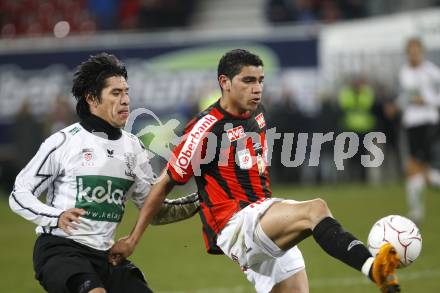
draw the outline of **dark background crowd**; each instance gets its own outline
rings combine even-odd
[[[0,0],[0,38],[12,38],[22,36],[28,36],[33,37],[52,34],[58,23],[63,22],[68,24],[69,33],[78,34],[95,34],[101,31],[148,31],[172,28],[183,28],[191,26],[206,3],[211,1],[188,0],[182,1],[174,0],[17,0]],[[418,1],[406,0],[401,1],[385,0],[370,0],[366,1],[358,0],[259,0],[254,2],[249,0],[249,5],[261,5],[266,19],[269,24],[276,25],[290,23],[304,24],[315,23],[333,23],[339,21],[356,19],[402,11],[435,6],[440,4],[439,0],[422,0]]]

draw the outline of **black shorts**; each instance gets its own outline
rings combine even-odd
[[[94,284],[98,283],[106,289],[108,293],[131,292],[149,293],[152,292],[147,283],[141,271],[135,266],[127,260],[122,263],[117,267],[113,267],[108,261],[108,253],[105,251],[99,251],[65,238],[46,234],[42,234],[37,238],[34,249],[33,260],[36,279],[40,282],[44,289],[50,293],[74,293],[67,286],[68,281],[81,274],[91,277]]]
[[[432,146],[438,138],[438,125],[424,124],[419,126],[407,128],[407,133],[409,145],[410,156],[422,162],[430,163],[432,159]]]

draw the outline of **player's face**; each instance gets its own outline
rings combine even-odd
[[[264,72],[262,66],[244,66],[241,70],[239,74],[235,75],[232,80],[226,79],[223,89],[223,94],[228,97],[228,99],[231,104],[232,108],[241,114],[245,113],[248,111],[255,111],[257,107],[261,102],[263,89]]]
[[[101,94],[101,102],[96,102],[91,104],[91,112],[97,116],[105,120],[114,127],[118,128],[122,128],[124,127],[129,115],[129,106],[128,85],[124,77],[120,76],[114,76],[106,79],[106,86],[102,89]]]
[[[423,50],[419,43],[412,42],[414,43],[410,43],[407,48],[407,52],[408,62],[413,66],[418,66],[423,60]]]

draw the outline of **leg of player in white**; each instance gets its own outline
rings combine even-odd
[[[423,192],[425,188],[426,184],[425,168],[423,164],[411,156],[405,166],[406,178],[406,188],[407,202],[409,209],[408,217],[418,224],[422,222],[424,218],[425,212],[423,197]]]

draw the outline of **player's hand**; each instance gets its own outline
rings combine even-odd
[[[76,230],[77,226],[80,222],[80,218],[79,217],[84,215],[87,212],[83,209],[76,208],[72,208],[65,211],[59,216],[58,223],[58,227],[60,228],[66,233],[70,235],[72,234],[72,230]]]
[[[113,245],[114,246],[110,249],[109,258],[109,262],[114,266],[115,266],[121,263],[121,262],[132,254],[135,248],[134,244],[129,237],[130,236],[126,236],[121,238]]]

